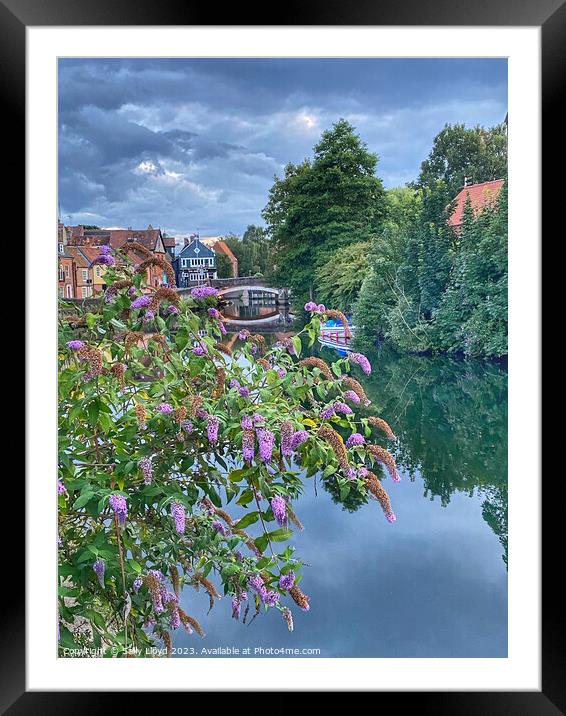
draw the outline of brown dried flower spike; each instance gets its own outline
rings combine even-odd
[[[317,357],[311,356],[299,361],[298,365],[301,367],[307,367],[311,366],[319,369],[326,379],[331,381],[335,379],[328,364],[323,360]]]

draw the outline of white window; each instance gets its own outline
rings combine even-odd
[[[62,267],[59,267],[59,281],[64,281],[65,279],[65,273]]]
[[[67,283],[66,288],[67,298],[73,298],[73,289],[72,285],[68,284]]]
[[[68,278],[69,278],[69,266],[67,263],[64,267],[65,276]]]
[[[82,269],[82,277],[83,281],[87,281],[88,279],[88,269]]]
[[[84,298],[91,297],[92,295],[92,287],[88,286],[82,286],[81,289],[82,297]]]

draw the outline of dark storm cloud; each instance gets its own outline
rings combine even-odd
[[[447,121],[489,125],[502,121],[506,111],[506,64],[504,60],[472,60],[204,59],[74,59],[59,61],[59,202],[64,220],[123,226],[152,223],[172,232],[186,233],[206,224],[211,232],[242,231],[247,223],[258,222],[274,175],[280,173],[287,162],[297,162],[310,155],[322,131],[342,116],[354,123],[369,148],[380,156],[378,172],[388,187],[414,179],[435,135]]]

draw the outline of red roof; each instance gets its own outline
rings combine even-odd
[[[176,241],[175,237],[162,237],[163,243],[166,248],[170,248],[175,247],[176,243]]]
[[[214,243],[211,248],[216,252],[220,252],[225,254],[232,261],[237,263],[237,258],[227,244],[224,241],[220,240]]]
[[[454,227],[458,227],[462,225],[465,205],[468,197],[470,198],[471,206],[474,213],[478,213],[489,204],[493,203],[497,197],[505,181],[501,179],[470,185],[462,189],[455,198],[455,209],[448,221],[449,225]]]

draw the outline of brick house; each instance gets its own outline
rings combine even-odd
[[[68,245],[66,250],[72,258],[73,262],[73,277],[75,298],[91,298],[94,294],[93,269],[91,267],[91,261],[78,246]]]
[[[129,242],[136,242],[142,245],[154,255],[167,261],[171,262],[170,253],[166,250],[162,234],[160,229],[154,229],[150,224],[147,229],[139,230],[130,228],[126,229],[87,229],[83,226],[68,227],[71,233],[70,244],[78,248],[83,248],[87,251],[105,245],[109,246],[115,251],[122,248]],[[152,266],[147,269],[146,281],[151,285],[157,287],[168,282],[164,271],[159,266]],[[127,259],[137,266],[147,257],[133,249],[126,252]],[[96,270],[93,279],[101,288],[104,284],[103,278],[104,272],[103,267],[98,267],[102,269],[96,277]],[[92,251],[88,251],[89,256]],[[99,251],[95,251],[96,256]]]

